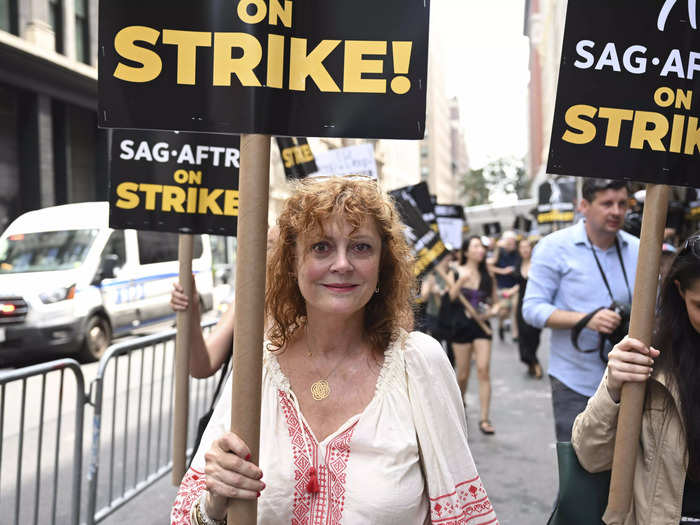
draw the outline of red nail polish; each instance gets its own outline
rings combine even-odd
[[[251,454],[248,454],[245,458],[246,461],[249,461],[251,458]]]
[[[261,495],[261,493],[258,492],[257,495],[258,499]]]

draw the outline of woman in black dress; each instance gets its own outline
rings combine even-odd
[[[522,306],[530,268],[533,245],[528,239],[521,239],[518,246],[521,262],[516,271],[516,277],[518,281],[518,296],[517,319],[519,338],[518,342],[520,357],[521,361],[527,365],[529,375],[538,379],[542,379],[543,373],[542,368],[537,358],[537,351],[540,341],[540,336],[541,330],[526,323],[523,317],[522,310]]]

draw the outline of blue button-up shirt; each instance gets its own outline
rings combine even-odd
[[[585,219],[576,224],[548,235],[537,244],[534,251],[522,308],[525,322],[542,329],[548,319],[556,309],[584,313],[588,313],[600,307],[609,307],[612,301],[591,250],[595,250],[616,302],[631,304],[631,301],[615,244],[605,251],[591,244],[585,230]],[[552,329],[548,373],[576,392],[589,397],[594,394],[603,374],[605,367],[597,352],[585,353],[576,350],[571,344],[571,329]],[[639,246],[639,239],[622,231],[617,234],[629,285],[629,293],[633,292]],[[585,350],[599,347],[599,333],[585,328],[580,334],[579,347]]]

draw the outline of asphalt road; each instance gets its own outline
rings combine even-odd
[[[478,401],[476,372],[473,368],[467,396],[467,411],[470,447],[480,474],[502,525],[544,525],[551,510],[556,493],[556,465],[549,379],[535,380],[526,375],[524,366],[519,362],[517,348],[513,343],[494,341],[492,362],[492,422],[497,432],[492,436],[485,436],[478,429]],[[177,491],[168,475],[102,522],[106,525],[120,525],[127,522],[131,525],[167,525],[170,507]],[[545,334],[539,353],[545,371],[548,357],[548,338]]]

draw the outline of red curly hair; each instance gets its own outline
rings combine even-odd
[[[357,228],[368,219],[373,221],[381,239],[381,249],[378,284],[380,293],[374,294],[365,307],[364,316],[365,336],[375,351],[381,353],[397,338],[400,327],[410,331],[413,325],[412,303],[415,280],[413,269],[414,261],[404,236],[400,217],[390,197],[381,191],[375,181],[335,177],[320,179],[307,179],[296,183],[294,193],[286,202],[277,222],[279,233],[278,241],[268,255],[265,303],[266,317],[269,322],[267,336],[272,349],[282,349],[296,331],[306,325],[306,302],[299,289],[293,269],[296,268],[295,251],[296,244],[302,233],[323,232],[325,222],[333,216],[346,220],[353,228]]]

